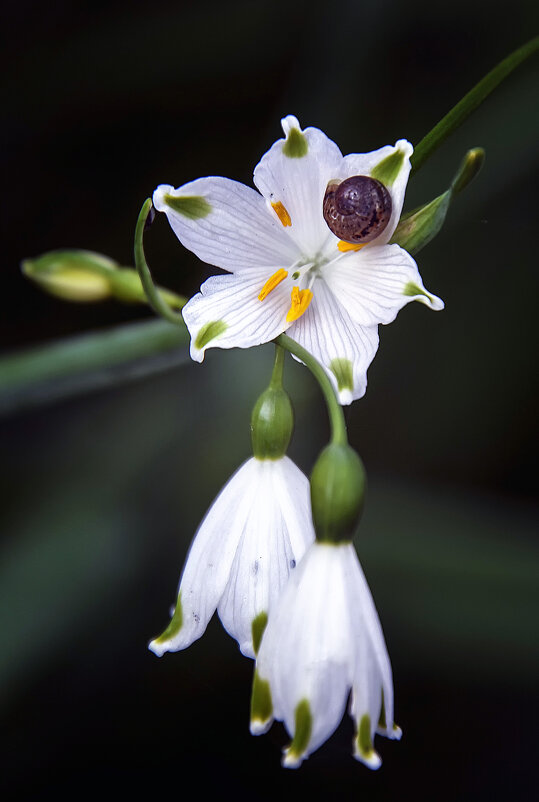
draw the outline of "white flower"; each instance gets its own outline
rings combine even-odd
[[[266,731],[274,718],[283,721],[293,740],[283,757],[283,766],[296,767],[333,733],[342,718],[350,690],[352,694],[350,711],[356,723],[355,757],[371,768],[379,768],[381,761],[372,744],[375,732],[398,739],[402,732],[393,724],[393,691],[391,667],[377,613],[353,545],[348,543],[338,545],[316,542],[307,551],[297,569],[291,576],[267,625],[258,654],[253,691],[251,731],[256,734]]]
[[[251,458],[240,467],[221,491],[201,523],[191,547],[181,580],[175,612],[169,626],[162,635],[151,642],[148,647],[157,655],[186,648],[203,634],[216,608],[225,628],[237,640],[243,655],[254,657],[269,611],[274,605],[290,573],[314,538],[310,508],[309,485],[307,478],[287,456],[275,460]]]
[[[405,139],[370,153],[343,156],[337,146],[319,129],[310,127],[302,131],[296,118],[290,115],[281,121],[286,138],[276,141],[254,170],[254,183],[260,192],[224,177],[204,177],[176,189],[169,185],[160,185],[153,194],[154,207],[165,213],[180,242],[203,260],[232,274],[210,277],[182,311],[191,336],[191,357],[202,362],[206,347],[251,347],[270,341],[285,330],[324,365],[345,405],[366,393],[366,371],[378,348],[378,324],[392,322],[401,308],[411,300],[419,300],[434,309],[443,309],[443,302],[425,290],[414,259],[396,244],[388,244],[400,218],[409,171],[412,146]],[[373,240],[364,245],[350,245],[331,232],[323,216],[323,201],[329,181],[342,181],[353,176],[369,176],[381,181],[390,194],[392,211],[386,228]]]

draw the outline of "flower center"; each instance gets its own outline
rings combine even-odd
[[[318,264],[310,262],[300,265],[299,262],[292,265],[288,271],[282,268],[278,269],[264,284],[258,296],[259,301],[264,301],[267,296],[283,281],[288,277],[290,271],[292,271],[292,279],[295,283],[291,290],[291,304],[286,317],[286,322],[293,322],[303,315],[312,301],[313,295],[311,288],[316,278]],[[307,282],[308,286],[301,289],[298,285],[303,277],[308,277]]]

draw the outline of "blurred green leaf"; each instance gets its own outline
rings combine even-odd
[[[416,172],[449,135],[460,127],[465,120],[512,71],[539,49],[539,37],[536,37],[515,51],[497,65],[460,100],[417,145],[411,158],[412,170]]]
[[[40,404],[110,386],[116,386],[136,378],[176,367],[188,360],[187,344],[189,339],[187,329],[161,320],[143,322],[119,326],[115,328],[65,339],[0,358],[0,414],[15,412]]]

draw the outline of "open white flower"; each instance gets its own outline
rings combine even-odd
[[[410,168],[411,144],[405,140],[369,153],[343,156],[336,144],[317,128],[300,129],[298,120],[291,115],[282,120],[285,138],[276,141],[254,170],[254,183],[260,192],[224,177],[203,177],[176,189],[169,185],[160,185],[153,194],[154,207],[165,213],[180,242],[203,260],[232,274],[210,277],[182,311],[191,336],[191,357],[202,362],[206,347],[251,347],[270,341],[285,330],[323,364],[338,391],[341,403],[346,404],[366,393],[366,371],[378,348],[378,324],[392,322],[401,308],[411,300],[419,300],[433,309],[443,309],[443,301],[425,290],[414,259],[396,244],[388,244],[399,220]],[[354,176],[367,176],[380,182],[390,195],[385,229],[367,244],[354,244],[340,239],[329,228],[322,209],[329,182],[341,182]]]
[[[283,757],[283,766],[297,767],[333,733],[342,718],[350,691],[352,691],[350,711],[356,723],[355,757],[371,768],[378,768],[382,762],[373,747],[373,735],[377,732],[391,738],[399,738],[402,732],[393,724],[393,692],[391,667],[377,613],[352,543],[333,544],[316,542],[308,550],[286,586],[265,630],[257,659],[253,693],[251,731],[255,734],[266,732],[274,718],[283,721],[293,740]]]
[[[287,456],[277,459],[248,459],[235,473],[216,498],[197,531],[181,579],[175,612],[169,626],[162,635],[151,642],[148,647],[160,657],[164,652],[184,649],[201,636],[216,609],[226,630],[237,640],[243,655],[254,657],[268,616],[291,572],[314,538],[307,478]]]

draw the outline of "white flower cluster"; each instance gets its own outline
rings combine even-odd
[[[308,479],[287,456],[274,460],[249,459],[231,478],[212,505],[195,536],[180,583],[175,613],[167,630],[149,644],[156,655],[185,648],[202,635],[216,608],[225,628],[237,640],[243,655],[257,659],[253,689],[251,728],[253,734],[265,733],[274,718],[283,721],[293,740],[283,759],[284,766],[295,767],[329,737],[340,722],[351,689],[351,714],[357,724],[354,755],[371,768],[377,768],[381,762],[372,745],[375,731],[395,739],[401,732],[393,723],[393,693],[391,668],[379,620],[353,545],[316,542],[312,523]]]
[[[251,705],[251,732],[264,733],[275,719],[283,722],[291,738],[282,765],[296,767],[325,741],[337,728],[349,699],[356,732],[353,755],[372,769],[382,763],[372,744],[376,733],[399,739],[401,732],[393,721],[393,691],[391,667],[379,619],[351,539],[362,509],[364,477],[361,461],[346,442],[345,425],[319,459],[310,482],[285,454],[294,421],[287,395],[271,381],[259,427],[253,412],[253,456],[234,474],[214,502],[196,534],[181,578],[174,616],[165,632],[149,644],[156,655],[185,648],[202,635],[215,610],[245,656],[256,658]],[[167,184],[157,187],[152,204],[165,214],[181,242],[203,260],[229,273],[209,278],[182,311],[190,333],[192,358],[202,362],[207,347],[252,347],[272,340],[285,331],[318,362],[335,390],[330,394],[340,417],[339,403],[347,404],[365,394],[367,369],[378,347],[378,324],[391,322],[406,303],[417,299],[433,309],[442,309],[442,301],[425,290],[414,259],[391,239],[400,218],[410,167],[411,144],[404,140],[371,153],[343,156],[336,145],[315,127],[302,130],[295,116],[282,120],[284,134],[263,157],[253,173],[256,190],[222,177],[204,177],[176,189]]]

